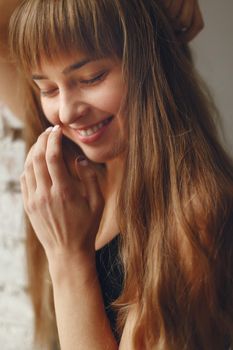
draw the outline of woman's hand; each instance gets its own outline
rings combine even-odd
[[[91,254],[95,252],[95,240],[102,214],[104,202],[94,170],[90,167],[85,159],[84,164],[76,162],[76,169],[81,180],[75,179],[70,176],[64,163],[61,145],[62,133],[61,127],[57,127],[51,131],[51,129],[44,132],[38,137],[37,141],[32,147],[26,159],[24,171],[21,177],[21,186],[23,197],[24,207],[34,230],[38,238],[45,250],[48,260],[56,258],[58,254],[61,256]]]
[[[199,7],[198,0],[161,0],[164,4],[167,13],[172,23],[177,35],[182,42],[186,42],[190,41],[203,29],[204,25],[202,14]]]

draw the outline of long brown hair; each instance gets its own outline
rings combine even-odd
[[[129,310],[132,305],[137,304],[133,336],[135,349],[214,349],[221,349],[233,343],[233,246],[232,242],[233,224],[233,164],[219,142],[214,120],[217,112],[205,86],[195,70],[188,47],[178,42],[158,0],[78,0],[55,1],[45,0],[29,0],[23,2],[11,20],[11,48],[23,71],[28,72],[33,68],[40,66],[42,57],[53,61],[62,53],[68,53],[77,49],[99,57],[109,55],[121,58],[123,72],[128,89],[124,107],[128,120],[128,140],[127,159],[118,200],[117,218],[122,235],[121,253],[125,277],[122,295],[115,303],[119,310],[119,329],[123,328]],[[31,291],[36,313],[36,334],[40,340],[44,337],[49,345],[56,337],[55,320],[47,264],[43,251],[29,224],[27,249],[29,258]],[[46,121],[34,91],[33,101],[42,121]],[[46,335],[45,328],[51,324]]]

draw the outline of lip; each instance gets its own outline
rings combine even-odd
[[[112,122],[114,118],[114,116],[109,116],[109,117],[102,120],[103,121],[109,118],[111,118],[109,122],[100,129],[97,132],[90,136],[81,136],[77,131],[84,130],[87,128],[80,129],[76,129],[76,134],[79,139],[82,143],[89,144],[90,144],[98,140],[99,140],[102,135]],[[98,125],[101,121],[98,123],[97,123]],[[94,125],[96,125],[95,123]]]

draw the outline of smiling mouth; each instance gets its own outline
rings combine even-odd
[[[110,123],[113,118],[113,116],[111,116],[109,117],[97,124],[84,130],[77,130],[78,134],[81,136],[85,137],[90,136],[96,133],[104,126]]]

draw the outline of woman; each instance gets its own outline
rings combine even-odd
[[[87,1],[34,1],[27,0],[17,11],[11,21],[11,47],[22,69],[33,82],[33,96],[44,130],[29,151],[21,179],[24,206],[43,251],[30,235],[30,260],[39,262],[37,277],[31,274],[34,302],[38,317],[38,330],[43,318],[54,327],[52,308],[50,320],[43,315],[49,308],[49,292],[52,286],[58,332],[61,349],[189,349],[227,349],[232,342],[233,319],[232,244],[233,166],[217,140],[216,130],[211,117],[215,110],[193,67],[189,50],[175,35],[159,1]],[[95,251],[107,246],[110,257],[118,245],[122,266],[114,259],[119,292],[114,303],[118,311],[119,346],[104,308],[105,290],[115,286],[110,274],[107,287],[102,279],[103,271],[96,263]],[[36,98],[40,92],[41,110]]]

